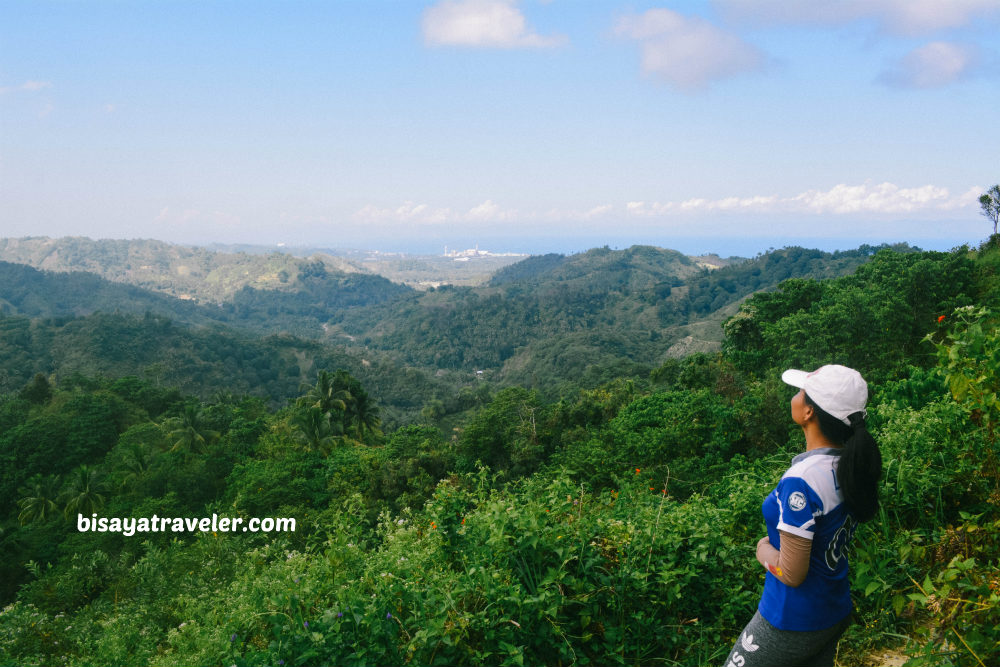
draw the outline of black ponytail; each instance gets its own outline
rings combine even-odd
[[[821,409],[805,394],[806,402],[813,407],[818,419],[820,430],[827,439],[842,446],[842,450],[837,469],[837,478],[844,496],[844,500],[854,517],[861,523],[873,518],[878,513],[878,484],[882,470],[882,461],[879,447],[865,425],[865,416],[863,412],[857,412],[848,416],[850,427]]]
[[[838,466],[837,475],[848,507],[857,520],[863,523],[873,518],[878,511],[878,485],[882,470],[882,459],[878,445],[867,429],[862,412],[856,412],[848,417],[851,422],[852,434],[844,443]]]

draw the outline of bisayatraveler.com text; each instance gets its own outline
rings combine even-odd
[[[297,521],[293,518],[241,518],[220,517],[213,513],[211,517],[193,518],[177,518],[153,516],[136,518],[128,517],[98,517],[95,512],[90,519],[78,513],[77,528],[79,532],[112,532],[130,536],[140,533],[170,532],[174,533],[189,532],[254,532],[295,532]]]

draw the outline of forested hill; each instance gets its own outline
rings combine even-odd
[[[33,318],[84,316],[98,311],[142,314],[149,311],[189,324],[207,324],[218,320],[222,310],[201,306],[189,300],[180,299],[134,286],[110,282],[95,274],[82,271],[59,273],[38,270],[26,265],[0,261],[0,314],[17,315]]]
[[[343,259],[324,254],[318,255],[307,262],[289,254],[274,252],[267,254],[226,253],[150,240],[96,240],[80,237],[30,237],[25,238],[0,238],[0,260],[31,266],[38,269],[60,272],[84,271],[95,274],[113,282],[124,283],[205,303],[216,303],[231,300],[234,294],[245,287],[267,290],[287,290],[295,281],[301,267],[320,261],[328,272],[358,273],[359,267]]]
[[[716,349],[721,337],[721,323],[747,295],[794,277],[819,279],[848,274],[883,247],[866,246],[853,251],[833,253],[790,247],[712,270],[675,251],[637,245],[625,250],[596,249],[574,256],[548,255],[530,258],[499,271],[488,286],[476,288],[444,287],[378,306],[342,313],[332,333],[342,332],[365,345],[399,354],[408,363],[451,369],[493,369],[504,381],[538,387],[550,387],[584,378],[595,384],[625,372],[642,374],[665,359],[688,352]],[[896,252],[911,252],[912,247],[898,246]]]
[[[60,272],[38,270],[26,265],[0,261],[0,313],[18,314],[30,317],[63,317],[71,315],[87,315],[98,311],[164,315],[183,323],[195,325],[219,324],[247,329],[262,334],[288,333],[315,339],[324,337],[324,324],[341,311],[393,300],[414,290],[375,275],[343,272],[330,269],[320,260],[297,260],[288,266],[294,273],[284,277],[280,288],[260,289],[245,285],[220,303],[202,303],[139,287],[110,281],[88,271]]]
[[[221,303],[200,303],[101,279],[94,274],[39,271],[22,264],[0,263],[0,313],[35,318],[61,318],[101,313],[166,316],[178,324],[240,329],[258,335],[288,334],[325,343],[355,358],[379,356],[396,368],[411,366],[468,378],[483,370],[487,380],[542,389],[551,396],[579,383],[591,387],[618,376],[645,377],[666,359],[716,349],[722,337],[721,323],[749,293],[770,289],[790,277],[822,279],[851,272],[879,249],[868,247],[833,254],[799,248],[784,248],[744,261],[720,261],[717,269],[672,250],[638,246],[624,250],[596,249],[573,256],[550,255],[530,258],[499,271],[487,287],[443,287],[422,293],[371,274],[339,272],[318,259],[279,258],[291,273],[279,275],[275,289],[243,286]],[[76,349],[73,364],[29,365],[39,372],[74,371],[139,374],[143,369],[124,356],[112,369],[95,355],[101,346]],[[283,399],[298,386],[295,372],[278,383],[272,377],[256,385],[256,393]],[[112,244],[84,247],[88,263],[95,247],[122,251],[124,257],[142,256],[148,242],[139,242],[133,251]],[[192,375],[180,373],[170,381],[200,395],[216,381],[206,381],[199,392]],[[254,374],[238,373],[233,377],[238,386],[255,386]],[[72,261],[72,238],[58,245],[63,261]],[[224,355],[237,360],[257,356],[256,352]],[[225,373],[214,365],[206,378]],[[135,326],[119,328],[126,340]],[[65,345],[84,340],[70,336]],[[895,252],[911,252],[911,248],[900,246]]]
[[[518,284],[524,286],[539,286],[555,282],[564,283],[577,288],[583,287],[592,292],[603,290],[633,291],[647,289],[665,281],[672,282],[685,279],[699,273],[701,269],[695,260],[677,251],[649,246],[633,246],[624,250],[612,250],[607,247],[597,248],[573,256],[549,255],[534,257],[497,271],[489,285]]]
[[[38,319],[0,314],[0,396],[16,392],[38,374],[67,381],[74,377],[138,377],[159,387],[171,387],[204,399],[219,395],[252,396],[260,398],[273,407],[282,406],[298,394],[302,383],[312,381],[320,369],[344,369],[362,381],[381,406],[388,426],[415,420],[428,397],[456,392],[461,385],[473,382],[474,378],[433,377],[431,373],[401,366],[380,352],[334,347],[287,335],[257,336],[220,326],[190,328],[149,312],[142,316],[123,313],[96,313],[83,317],[64,316]]]

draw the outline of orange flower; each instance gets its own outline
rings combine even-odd
[[[944,315],[942,315],[938,317],[937,322],[939,323],[943,322],[946,318],[946,316]]]
[[[635,473],[638,474],[641,472],[640,468],[635,468]]]

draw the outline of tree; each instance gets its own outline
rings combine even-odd
[[[101,509],[104,504],[104,496],[99,492],[101,487],[98,470],[93,467],[85,465],[79,465],[73,472],[63,494],[63,499],[66,503],[64,511],[64,516],[69,517],[75,513],[89,515]]]
[[[354,395],[354,400],[351,412],[352,421],[355,433],[359,439],[363,439],[366,432],[371,435],[381,435],[379,428],[381,424],[381,419],[379,415],[379,410],[374,401],[365,391],[361,390]]]
[[[313,451],[317,451],[327,456],[330,451],[337,443],[342,441],[343,430],[340,422],[334,422],[330,420],[330,416],[317,407],[308,407],[303,411],[296,413],[291,420],[291,424],[295,430],[297,439]]]
[[[332,374],[323,369],[318,375],[315,386],[303,385],[302,389],[307,392],[297,400],[297,407],[306,411],[298,418],[300,430],[306,432],[302,427],[303,420],[315,422],[315,416],[310,415],[310,411],[315,410],[328,421],[335,435],[349,433],[360,440],[367,434],[372,435],[380,435],[379,427],[381,423],[378,408],[357,379],[344,370],[339,370]]]
[[[337,377],[322,369],[318,375],[316,386],[305,385],[306,392],[298,401],[300,407],[318,408],[324,414],[331,415],[335,409],[343,413],[347,408],[347,404],[352,398],[350,392],[338,385]]]
[[[220,434],[208,428],[205,422],[204,414],[194,405],[185,405],[183,414],[179,417],[172,418],[164,422],[164,426],[168,429],[166,435],[171,444],[170,451],[177,451],[195,453],[202,451],[205,447],[216,440]]]
[[[35,474],[27,481],[25,486],[20,491],[23,498],[17,503],[21,509],[18,519],[21,525],[35,521],[44,521],[54,515],[58,509],[55,500],[60,479],[56,476],[43,476],[39,474]]]
[[[538,393],[519,387],[511,387],[500,391],[489,404],[479,411],[467,424],[458,443],[459,466],[467,470],[475,469],[476,461],[480,461],[495,471],[509,471],[515,476],[531,474],[548,455],[554,443],[550,430],[549,410],[544,406]]]
[[[27,384],[21,391],[19,397],[33,404],[46,404],[51,398],[53,393],[52,388],[46,376],[41,373],[37,373],[32,381]]]
[[[152,458],[147,450],[141,443],[132,441],[128,443],[125,447],[121,466],[122,476],[121,484],[123,488],[133,485],[142,480],[148,473],[152,462]]]
[[[993,235],[997,234],[998,228],[998,222],[1000,222],[1000,185],[995,185],[978,199],[982,209],[982,214],[993,223]]]

